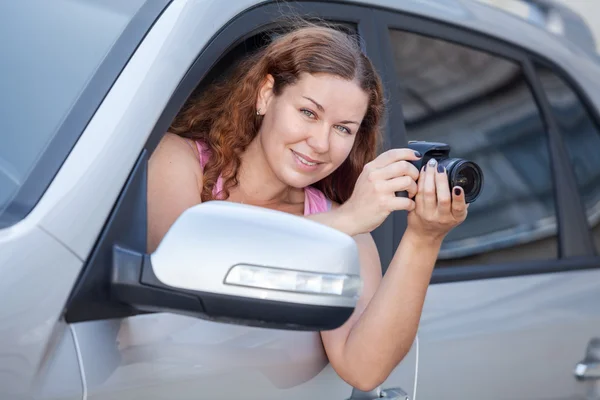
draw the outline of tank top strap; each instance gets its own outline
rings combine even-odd
[[[198,151],[199,157],[199,162],[203,170],[210,157],[211,152],[208,146],[204,142],[199,140],[194,140]],[[218,199],[218,194],[222,191],[223,187],[223,182],[221,176],[219,176],[215,185],[213,188],[213,196]]]
[[[331,201],[320,190],[315,188],[311,186],[309,186],[304,189],[305,197],[304,211],[304,215],[309,215],[329,211],[331,208]]]
[[[209,155],[209,151],[207,145],[202,142],[198,140],[195,140],[194,142],[198,151],[199,157],[199,161],[202,168],[204,168],[208,159]]]

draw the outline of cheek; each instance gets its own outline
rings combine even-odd
[[[330,151],[332,163],[337,167],[343,163],[347,159],[353,147],[355,140],[355,136],[350,136],[344,137],[338,136],[334,137],[330,146]]]
[[[286,145],[295,143],[301,141],[306,135],[307,127],[299,116],[294,113],[295,109],[281,106],[274,110],[272,117],[265,126],[265,133],[269,138],[270,141]]]

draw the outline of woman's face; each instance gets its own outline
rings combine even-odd
[[[368,95],[356,83],[328,74],[303,74],[296,84],[287,86],[278,97],[272,93],[273,79],[270,75],[260,91],[256,107],[264,117],[258,136],[269,165],[277,177],[287,185],[298,188],[306,187],[328,176],[346,160],[354,144],[358,130],[368,106]]]

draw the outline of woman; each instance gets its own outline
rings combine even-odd
[[[410,349],[415,336],[429,280],[443,239],[448,232],[466,218],[467,209],[461,187],[449,188],[446,171],[433,161],[419,172],[410,162],[421,156],[408,149],[392,149],[377,156],[384,103],[382,85],[371,63],[352,37],[331,28],[306,24],[280,37],[244,62],[229,79],[204,91],[200,97],[190,99],[150,159],[148,209],[149,219],[148,250],[153,251],[176,218],[186,209],[201,202],[215,199],[251,204],[304,216],[354,236],[359,248],[364,289],[354,313],[342,327],[321,334],[328,359],[341,378],[358,389],[368,391],[382,383]],[[377,248],[370,234],[395,210],[408,210],[407,229],[383,279]],[[396,191],[408,191],[409,197],[395,197]]]

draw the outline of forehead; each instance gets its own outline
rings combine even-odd
[[[304,96],[309,97],[317,102],[324,107],[326,112],[342,110],[356,114],[360,114],[365,112],[368,105],[368,94],[354,81],[347,80],[334,75],[326,74],[302,74],[296,83],[288,88],[288,94],[295,97],[303,98]]]

